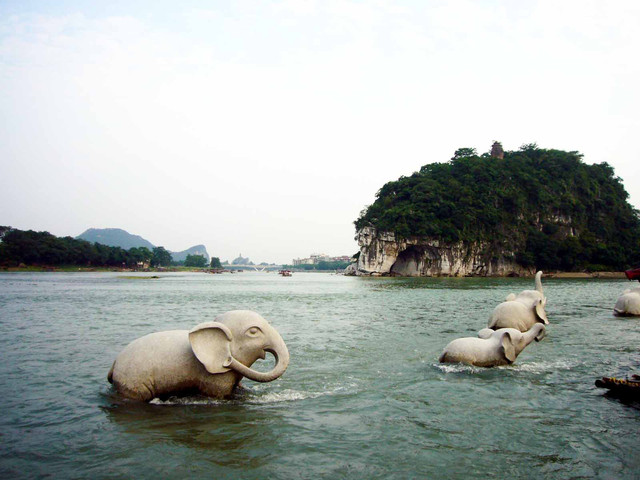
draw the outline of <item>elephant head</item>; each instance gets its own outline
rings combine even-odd
[[[626,289],[618,299],[614,307],[614,315],[619,316],[640,316],[640,288]]]
[[[238,310],[225,313],[217,317],[214,321],[203,323],[193,328],[189,333],[189,342],[195,356],[204,366],[208,372],[213,374],[227,372],[232,370],[254,381],[267,382],[274,380],[282,375],[287,368],[289,361],[289,352],[283,340],[277,331],[260,315],[251,311]],[[272,370],[264,373],[255,370],[249,367],[259,358],[264,359],[266,352],[272,353],[276,359],[276,364]]]
[[[505,358],[511,362],[515,361],[515,359],[524,349],[527,346],[534,341],[538,342],[546,336],[546,331],[545,326],[541,323],[537,323],[530,329],[524,333],[514,328],[502,328],[497,330],[493,330],[489,328],[485,328],[479,331],[478,338],[487,339],[494,337],[499,338]]]
[[[535,323],[539,322],[546,325],[549,324],[545,309],[547,301],[543,291],[541,282],[542,272],[538,271],[535,277],[535,290],[525,290],[516,295],[511,293],[506,299],[506,301],[497,306],[492,313],[488,323],[488,327],[496,330],[500,328],[515,328],[523,332],[529,330]]]
[[[545,324],[549,324],[549,322],[546,315],[545,308],[547,301],[542,288],[541,278],[543,273],[542,271],[538,271],[535,276],[535,290],[525,290],[521,292],[516,296],[512,297],[513,299],[532,306],[535,314],[539,321]],[[507,300],[511,297],[510,295]]]

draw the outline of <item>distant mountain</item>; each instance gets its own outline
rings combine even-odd
[[[204,256],[208,263],[211,260],[204,245],[196,245],[186,250],[179,252],[170,252],[174,261],[178,262],[182,262],[186,259],[187,255],[199,255]]]
[[[116,247],[120,247],[126,250],[133,248],[145,247],[151,250],[156,246],[140,236],[131,234],[124,230],[117,228],[106,228],[102,229],[94,228],[90,228],[75,238],[104,245]],[[188,255],[202,255],[209,262],[210,258],[204,245],[196,245],[186,250],[178,252],[170,252],[174,261],[181,262],[185,260]]]
[[[140,236],[131,234],[119,228],[106,228],[102,229],[94,228],[90,228],[75,238],[88,241],[94,243],[98,243],[109,246],[120,247],[126,250],[136,247],[145,247],[151,250],[155,247],[153,244]]]

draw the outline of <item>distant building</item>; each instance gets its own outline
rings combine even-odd
[[[325,254],[312,254],[307,258],[300,258],[292,260],[293,266],[306,265],[316,265],[322,262],[350,262],[351,258],[350,256],[344,256],[332,257]]]
[[[328,255],[321,253],[323,254],[311,254],[310,256],[312,263],[313,264],[317,264],[323,261],[330,261],[331,256],[330,258]]]

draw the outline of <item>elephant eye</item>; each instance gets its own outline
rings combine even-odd
[[[250,327],[246,332],[247,335],[252,336],[256,336],[261,332],[260,328],[256,327]]]

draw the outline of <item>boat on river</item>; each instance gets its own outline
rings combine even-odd
[[[626,277],[630,280],[639,280],[640,282],[640,266],[637,267],[632,269],[630,269],[625,271],[625,273]]]
[[[285,277],[289,277],[292,276],[292,272],[289,270],[281,270],[278,272],[281,276]]]
[[[596,380],[595,385],[600,388],[604,388],[608,389],[610,393],[617,395],[631,398],[640,399],[640,375],[632,375],[630,379],[622,379],[614,377],[603,377],[600,379]]]

